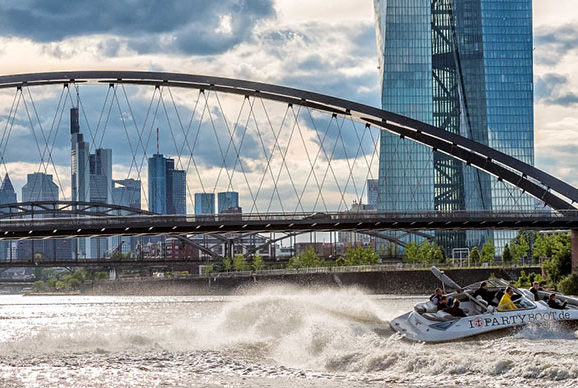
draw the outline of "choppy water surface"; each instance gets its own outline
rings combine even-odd
[[[578,386],[578,332],[556,326],[529,326],[512,335],[497,335],[451,343],[432,345],[408,342],[390,331],[388,321],[411,308],[421,297],[369,296],[356,289],[303,289],[280,286],[256,290],[247,295],[230,297],[95,297],[73,296],[49,297],[0,296],[0,387],[39,386],[88,387],[131,386],[227,387],[231,386],[282,387],[465,386]]]

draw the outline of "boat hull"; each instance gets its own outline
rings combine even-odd
[[[544,302],[538,302],[535,308],[530,309],[489,312],[448,321],[432,321],[415,312],[410,312],[394,319],[390,324],[393,329],[411,340],[427,342],[444,342],[473,336],[503,329],[513,328],[529,324],[537,324],[556,321],[567,322],[578,321],[578,309],[559,310],[550,308]]]

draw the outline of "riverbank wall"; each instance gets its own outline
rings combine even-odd
[[[173,279],[131,279],[96,281],[85,283],[80,292],[85,295],[157,295],[161,296],[176,295],[230,295],[245,292],[253,288],[279,284],[284,284],[302,287],[358,287],[372,294],[427,294],[440,285],[440,281],[427,269],[409,270],[405,269],[356,272],[289,273],[270,275],[254,274],[250,276],[230,276],[218,273],[208,277]],[[534,267],[521,268],[455,269],[444,270],[446,274],[462,286],[493,277],[502,278],[508,280],[516,280],[523,269],[527,273],[541,273],[540,268]]]

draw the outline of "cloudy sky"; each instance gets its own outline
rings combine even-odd
[[[379,107],[379,91],[373,8],[372,0],[224,0],[216,1],[194,0],[77,0],[72,2],[59,0],[0,0],[0,73],[5,74],[62,70],[115,69],[124,70],[149,70],[203,74],[247,79],[285,85],[339,96]],[[578,2],[574,0],[534,0],[535,79],[535,131],[537,166],[578,185],[578,160],[575,156],[578,151]],[[1,114],[6,114],[8,99],[1,99]],[[22,164],[22,171],[29,167]]]

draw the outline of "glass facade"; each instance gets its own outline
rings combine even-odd
[[[218,195],[218,213],[222,213],[230,210],[239,208],[239,196],[238,192],[219,192]]]
[[[166,160],[162,154],[155,154],[150,158],[148,160],[148,182],[149,204],[149,211],[160,214],[167,214],[167,183],[166,170],[167,172]]]
[[[414,118],[483,143],[530,164],[534,163],[533,127],[532,0],[374,0],[380,65],[383,109]],[[536,202],[516,189],[454,159],[382,131],[380,153],[378,209],[386,211],[423,210],[533,210]],[[481,244],[492,235],[488,232],[436,232],[439,242],[447,249]],[[498,251],[516,232],[495,232],[494,237]]]
[[[214,193],[194,193],[195,205],[195,215],[199,216],[200,215],[215,215],[215,197]]]

